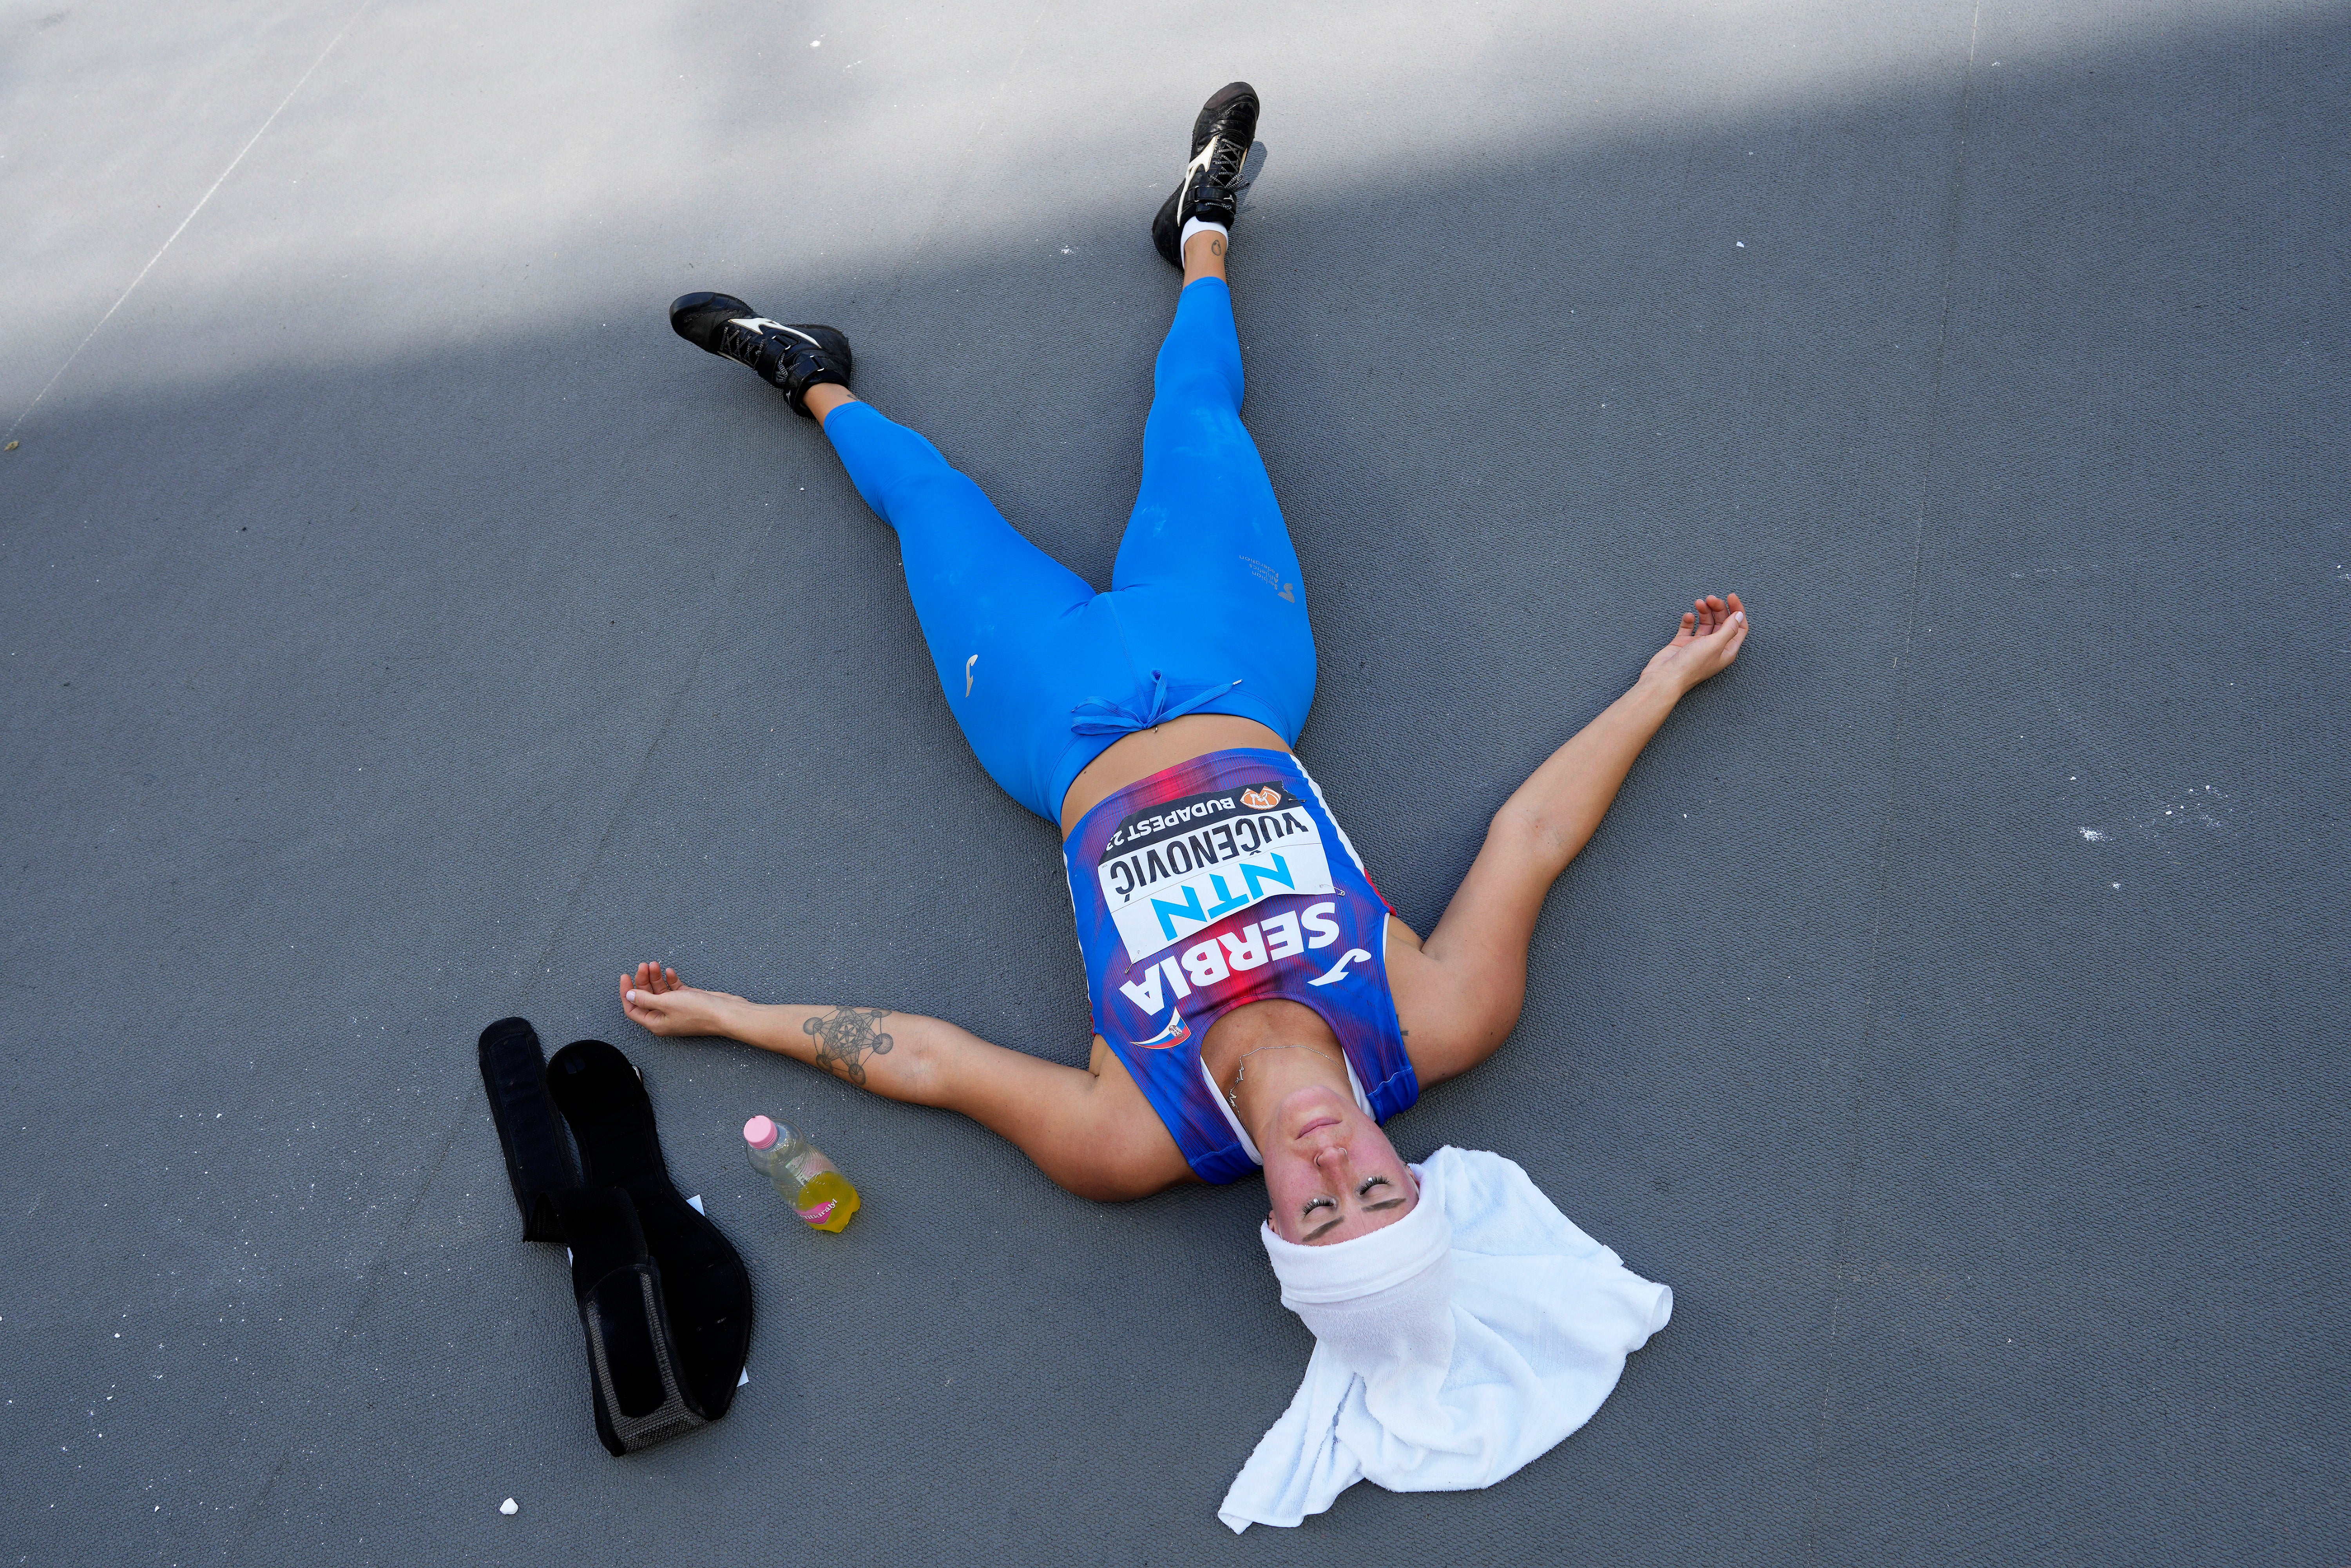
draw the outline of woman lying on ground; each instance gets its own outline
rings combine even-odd
[[[680,336],[754,369],[823,429],[863,498],[899,535],[911,594],[948,704],[986,770],[1021,804],[1060,824],[1098,1034],[1083,1071],[996,1046],[943,1020],[868,1007],[763,1004],[685,985],[674,969],[645,962],[620,981],[626,1016],[660,1036],[721,1036],[780,1052],[889,1098],[959,1111],[1014,1142],[1057,1184],[1090,1199],[1130,1200],[1185,1181],[1232,1182],[1261,1165],[1270,1205],[1266,1242],[1291,1304],[1321,1339],[1307,1386],[1227,1499],[1226,1521],[1295,1523],[1362,1475],[1403,1490],[1485,1485],[1555,1443],[1604,1398],[1627,1352],[1664,1322],[1670,1298],[1572,1227],[1508,1160],[1441,1149],[1420,1171],[1460,1155],[1443,1214],[1416,1215],[1425,1187],[1380,1129],[1421,1090],[1484,1061],[1511,1031],[1522,1005],[1528,948],[1545,893],[1594,831],[1635,758],[1685,693],[1733,663],[1750,630],[1737,594],[1700,597],[1631,689],[1554,753],[1501,807],[1464,883],[1425,942],[1390,913],[1291,747],[1309,710],[1317,672],[1301,570],[1263,465],[1239,417],[1244,383],[1225,269],[1238,179],[1254,137],[1257,95],[1238,82],[1212,96],[1194,126],[1192,163],[1152,225],[1160,254],[1185,275],[1174,321],[1156,362],[1140,492],[1104,594],[1035,549],[928,442],[850,394],[850,345],[834,329],[775,323],[729,295],[688,294],[671,308]],[[1515,1297],[1536,1296],[1573,1320],[1535,1335],[1551,1352],[1511,1348],[1474,1321],[1479,1300],[1503,1299],[1496,1321],[1529,1321]],[[1489,1399],[1450,1409],[1436,1392],[1465,1357],[1485,1357],[1468,1385],[1522,1387],[1521,1413],[1498,1437]],[[1481,1244],[1476,1268],[1452,1268],[1449,1239],[1475,1225],[1510,1230]],[[1353,1439],[1341,1416],[1351,1378],[1371,1390]],[[1373,1322],[1371,1338],[1349,1352],[1347,1322]],[[1519,1254],[1531,1272],[1493,1272],[1499,1254]],[[1557,1354],[1580,1335],[1590,1354]]]
[[[850,394],[848,344],[828,328],[781,326],[726,295],[687,295],[672,308],[681,336],[758,370],[824,429],[864,500],[899,533],[910,591],[949,705],[987,771],[1017,800],[1061,827],[1098,1034],[1083,1071],[990,1044],[944,1020],[871,1008],[758,1003],[684,985],[674,970],[643,963],[620,984],[628,1017],[660,1036],[721,1036],[783,1053],[889,1098],[957,1110],[1014,1142],[1059,1186],[1091,1199],[1129,1200],[1187,1180],[1231,1182],[1262,1162],[1277,1234],[1307,1244],[1343,1240],[1390,1221],[1414,1202],[1413,1182],[1377,1124],[1496,1051],[1520,1016],[1529,945],[1545,893],[1593,833],[1639,753],[1688,689],[1731,664],[1750,631],[1738,595],[1700,598],[1631,689],[1560,748],[1502,805],[1464,883],[1425,942],[1389,912],[1290,747],[1313,696],[1316,666],[1301,573],[1263,465],[1239,416],[1243,379],[1225,270],[1232,189],[1258,118],[1255,95],[1235,83],[1202,110],[1191,168],[1154,224],[1161,249],[1185,274],[1175,320],[1156,363],[1141,489],[1104,594],[1027,542],[930,443]]]

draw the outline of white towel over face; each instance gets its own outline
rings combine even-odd
[[[1514,1162],[1494,1154],[1442,1147],[1416,1171],[1420,1201],[1402,1220],[1360,1238],[1322,1247],[1298,1246],[1260,1227],[1287,1305],[1309,1325],[1317,1340],[1301,1387],[1233,1482],[1218,1515],[1237,1533],[1254,1522],[1294,1527],[1362,1478],[1395,1491],[1478,1490],[1512,1474],[1586,1422],[1615,1386],[1627,1356],[1670,1318],[1671,1290],[1630,1273],[1617,1256],[1567,1220]]]

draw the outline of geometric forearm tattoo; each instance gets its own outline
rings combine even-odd
[[[810,1018],[803,1022],[803,1032],[818,1040],[813,1063],[858,1087],[864,1087],[866,1075],[862,1063],[867,1056],[889,1053],[893,1044],[893,1037],[876,1027],[890,1015],[887,1009],[842,1007],[825,1016]]]

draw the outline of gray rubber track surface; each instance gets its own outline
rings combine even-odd
[[[2346,235],[2351,9],[2338,4],[1713,0],[1555,4],[460,4],[455,0],[7,0],[0,22],[0,568],[8,977],[0,1270],[0,1561],[28,1563],[2285,1563],[2351,1561],[2346,1222]],[[1225,1532],[1213,1510],[1307,1358],[1256,1244],[1257,1184],[1100,1207],[1061,1195],[991,1134],[737,1046],[653,1040],[621,1018],[613,980],[640,956],[753,996],[929,1010],[1056,1061],[1082,1061],[1089,1028],[1055,839],[972,763],[935,688],[887,532],[775,392],[670,335],[666,300],[710,286],[853,335],[862,393],[939,442],[1036,540],[1101,581],[1134,493],[1152,359],[1176,290],[1144,234],[1203,95],[1238,75],[1264,92],[1270,162],[1238,229],[1234,274],[1257,434],[1307,567],[1323,680],[1301,749],[1399,914],[1426,930],[1510,789],[1626,684],[1693,593],[1738,588],[1759,625],[1742,663],[1677,715],[1548,905],[1514,1041],[1391,1126],[1410,1157],[1446,1143],[1502,1150],[1678,1305],[1590,1427],[1486,1493],[1398,1497],[1363,1486],[1298,1531]],[[748,1388],[719,1427],[626,1462],[599,1449],[560,1254],[522,1243],[472,1054],[480,1026],[510,1012],[623,1046],[649,1076],[674,1169],[747,1254],[759,1295]],[[865,1188],[866,1210],[840,1239],[801,1233],[738,1157],[736,1127],[758,1110],[805,1121]]]

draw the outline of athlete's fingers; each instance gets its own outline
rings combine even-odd
[[[1701,653],[1709,674],[1719,671],[1725,662],[1725,650],[1735,629],[1732,623],[1726,618],[1717,623],[1716,631],[1707,641]]]

